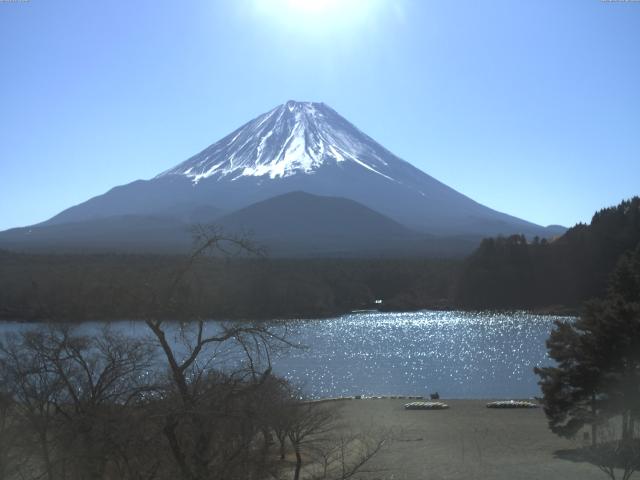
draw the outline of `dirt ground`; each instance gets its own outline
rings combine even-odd
[[[603,480],[607,477],[593,465],[566,459],[572,450],[582,446],[582,437],[577,441],[564,440],[549,431],[543,409],[486,409],[487,400],[443,400],[451,409],[435,411],[405,410],[403,406],[408,400],[394,399],[341,400],[341,410],[348,427],[355,430],[387,431],[391,436],[393,441],[369,463],[367,470],[373,470],[361,478],[387,480],[467,480],[482,479],[513,480],[537,479],[548,480]]]

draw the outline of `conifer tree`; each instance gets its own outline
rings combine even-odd
[[[622,440],[629,440],[633,438],[636,423],[640,416],[640,244],[635,250],[622,256],[612,277],[606,298],[588,302],[582,316],[575,322],[557,322],[547,342],[550,357],[557,362],[556,366],[534,369],[540,377],[544,408],[552,431],[562,436],[571,437],[587,424],[592,428],[592,441],[595,445],[597,425],[611,417],[620,416],[622,420]]]

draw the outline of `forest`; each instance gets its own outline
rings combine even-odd
[[[640,242],[640,197],[635,197],[612,207],[603,209],[595,213],[590,224],[578,224],[553,241],[534,239],[530,241],[519,235],[485,239],[474,253],[465,260],[458,274],[453,303],[464,308],[491,309],[530,309],[556,307],[577,308],[587,299],[603,296],[610,276],[619,258],[625,253],[634,249]]]
[[[330,316],[356,310],[378,307],[402,310],[430,307],[446,307],[458,262],[450,260],[410,259],[373,259],[369,260],[339,259],[290,260],[262,258],[238,258],[234,259],[202,258],[197,261],[175,302],[156,314],[165,318],[202,316],[222,318],[272,318]],[[10,319],[68,321],[142,318],[149,311],[148,303],[169,288],[172,279],[188,261],[185,257],[122,255],[40,255],[4,253],[0,259],[0,318]],[[383,305],[375,304],[375,299],[384,299]]]
[[[31,254],[0,251],[0,319],[74,321],[108,319],[142,319],[150,310],[149,303],[166,294],[176,273],[189,264],[189,274],[171,303],[153,313],[162,318],[202,317],[254,319],[331,316],[361,309],[405,310],[432,309],[523,309],[558,312],[576,312],[585,300],[604,295],[608,279],[620,256],[640,243],[640,198],[636,197],[595,213],[590,224],[578,224],[556,239],[528,239],[520,235],[484,239],[473,254],[466,259],[396,258],[343,259],[339,258],[275,259],[260,255],[198,257],[192,266],[188,257],[163,255],[98,254],[92,255]]]

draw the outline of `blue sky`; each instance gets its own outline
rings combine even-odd
[[[484,1],[478,0],[306,0],[271,0],[197,1],[139,0],[83,1],[32,0],[0,3],[0,229],[36,223],[119,184],[153,176],[192,155],[254,117],[289,99],[325,102],[388,149],[438,179],[485,205],[540,224],[588,222],[595,210],[640,193],[640,3],[587,0]]]

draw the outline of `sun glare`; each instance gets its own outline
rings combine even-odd
[[[384,0],[254,0],[258,12],[292,28],[309,32],[331,31],[340,28],[349,28],[354,27],[361,23],[368,21]]]
[[[288,6],[292,9],[312,13],[320,13],[325,12],[339,8],[341,4],[344,5],[352,2],[342,0],[287,0]]]

